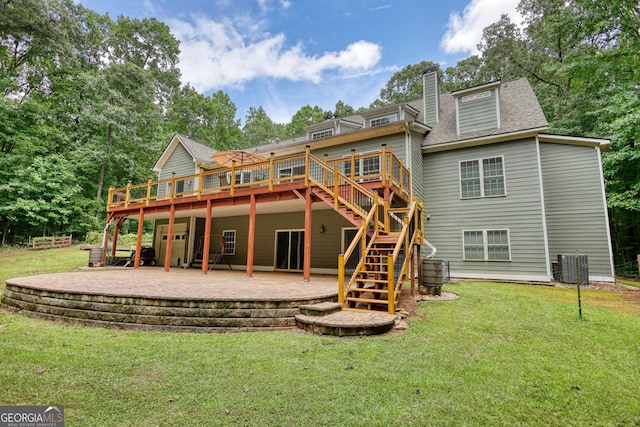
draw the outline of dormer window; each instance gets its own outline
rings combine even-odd
[[[369,127],[381,126],[384,125],[397,121],[397,115],[395,114],[390,114],[392,115],[388,115],[380,117],[373,118],[369,120]]]
[[[334,135],[334,130],[332,129],[323,129],[325,130],[318,131],[311,133],[310,134],[310,140],[315,140]]]

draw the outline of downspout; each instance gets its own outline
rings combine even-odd
[[[413,192],[412,183],[413,179],[412,162],[411,138],[409,122],[405,122],[405,144],[407,167],[409,171],[409,183],[408,181],[409,189],[409,197],[411,198]]]
[[[427,255],[424,259],[431,259],[435,256],[437,252],[437,248],[432,244],[425,238],[423,238],[423,244],[428,247],[431,251],[431,253]],[[390,213],[390,219],[392,219],[398,223],[402,223],[402,221],[398,216],[393,213]]]
[[[431,253],[424,258],[425,259],[431,259],[435,256],[437,252],[437,248],[424,238],[423,239],[424,245],[425,245],[431,249]]]

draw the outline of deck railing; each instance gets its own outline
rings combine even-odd
[[[232,165],[231,167],[208,170],[201,169],[199,174],[180,176],[173,174],[171,178],[155,181],[150,179],[145,183],[133,184],[129,183],[126,187],[115,188],[111,187],[108,194],[107,211],[111,211],[115,208],[126,208],[143,205],[148,207],[152,202],[163,201],[170,203],[184,197],[195,197],[199,200],[208,194],[227,191],[232,198],[237,190],[247,188],[268,187],[271,192],[276,185],[304,181],[307,186],[310,179],[317,185],[339,190],[337,194],[345,200],[353,202],[354,207],[362,204],[354,199],[361,196],[354,186],[344,185],[345,179],[361,184],[371,181],[381,181],[383,186],[392,186],[400,197],[408,199],[409,193],[409,171],[394,154],[383,146],[382,152],[359,155],[353,153],[349,158],[323,161],[307,153],[277,158],[272,155],[268,160],[247,165]],[[370,208],[366,208],[361,214],[365,218]]]
[[[326,163],[333,167],[337,167],[340,172],[347,176],[352,180],[360,183],[370,181],[382,181],[384,186],[392,186],[396,188],[401,197],[408,199],[410,193],[409,188],[409,171],[393,153],[391,149],[383,145],[382,150],[378,152],[362,154],[356,155],[355,150],[352,151],[350,156],[339,159],[335,159],[331,160],[325,159]]]

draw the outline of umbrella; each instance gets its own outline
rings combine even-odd
[[[235,161],[237,166],[251,164],[260,162],[268,160],[265,157],[258,154],[242,150],[228,150],[226,151],[221,151],[217,152],[210,157],[221,166],[231,167],[233,161]]]

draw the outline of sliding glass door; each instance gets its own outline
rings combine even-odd
[[[304,263],[304,230],[277,230],[276,235],[275,266],[275,270],[294,271],[302,271]]]

